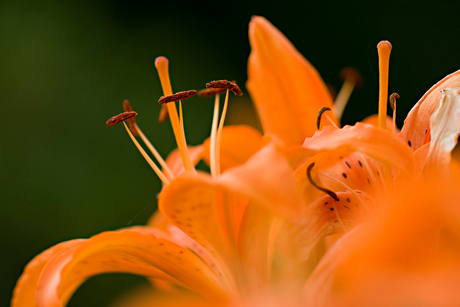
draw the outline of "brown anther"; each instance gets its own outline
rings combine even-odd
[[[340,78],[343,80],[349,79],[353,80],[355,84],[355,88],[359,89],[361,88],[363,84],[363,80],[361,74],[356,68],[350,67],[344,67],[340,72]]]
[[[231,82],[227,80],[218,80],[216,81],[212,81],[206,84],[206,87],[209,88],[215,88],[226,89],[231,90],[235,94],[240,96],[243,94],[241,90],[236,83]]]
[[[221,94],[226,92],[226,89],[224,88],[208,88],[204,89],[203,89],[199,91],[198,92],[198,96],[203,97],[213,97],[216,95]]]
[[[134,136],[139,136],[139,134],[135,126],[136,122],[134,115],[133,117],[129,118],[128,121],[129,127]],[[128,100],[124,100],[123,105],[123,110],[126,112],[132,112],[133,110]]]
[[[176,93],[171,95],[165,96],[159,97],[161,98],[157,101],[161,104],[164,104],[181,100],[187,99],[195,95],[198,92],[195,90],[190,90],[188,91],[184,91]]]
[[[393,110],[396,108],[396,100],[400,98],[399,94],[395,93],[392,93],[390,96],[390,105]]]
[[[133,111],[128,111],[115,116],[109,119],[106,123],[107,127],[108,125],[109,127],[114,125],[125,121],[137,115],[137,113]]]

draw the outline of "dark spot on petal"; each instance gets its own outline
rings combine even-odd
[[[343,156],[338,157],[341,159],[343,159]]]
[[[351,202],[350,198],[347,198],[346,201],[350,203]]]
[[[331,211],[334,211],[334,208],[330,208]]]
[[[346,173],[342,173],[342,175],[344,178],[348,178],[347,177]]]
[[[359,205],[357,204],[354,205],[357,207],[359,207]]]
[[[362,167],[362,164],[360,160],[358,160],[359,165]]]
[[[377,175],[380,176],[379,170],[378,172],[377,170]]]
[[[344,208],[351,210],[352,209],[344,205]]]
[[[425,130],[425,134],[427,134],[428,130]]]
[[[327,205],[328,203],[329,202],[325,202],[324,205]]]
[[[367,181],[369,185],[371,184],[369,178],[367,178]]]
[[[351,168],[350,164],[346,161],[345,160],[346,165],[351,169]]]
[[[411,141],[409,139],[408,144],[410,148],[411,146]]]

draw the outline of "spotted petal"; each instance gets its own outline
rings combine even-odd
[[[189,288],[211,300],[221,302],[226,300],[225,287],[218,278],[202,260],[189,250],[167,240],[158,238],[151,234],[148,228],[142,230],[136,226],[136,231],[130,230],[125,230],[114,232],[104,232],[89,239],[72,241],[62,248],[51,249],[38,256],[33,262],[39,261],[42,269],[36,285],[27,284],[34,289],[37,307],[60,307],[65,305],[78,286],[93,275],[111,272],[117,272],[128,273],[164,279]],[[30,291],[16,291],[12,302],[23,302],[22,295],[30,297]],[[34,268],[25,270],[22,280],[27,281],[29,273],[34,278]],[[24,306],[19,304],[14,306]]]
[[[244,164],[248,159],[260,149],[262,148],[263,142],[263,137],[257,130],[249,126],[243,125],[235,125],[233,126],[226,126],[223,128],[220,143],[220,163],[221,171],[223,172],[233,167]],[[204,162],[210,165],[210,137],[203,144],[203,158]]]
[[[319,151],[331,151],[335,150],[343,153],[355,151],[364,153],[373,158],[401,170],[407,174],[412,174],[415,166],[411,150],[399,139],[390,132],[367,124],[358,123],[354,126],[346,126],[342,129],[338,129],[328,126],[315,134],[312,138],[308,138],[303,145],[306,149]]]

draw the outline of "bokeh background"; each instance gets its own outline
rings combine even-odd
[[[145,223],[156,207],[156,195],[160,189],[160,182],[134,147],[121,126],[107,128],[104,123],[110,117],[121,112],[122,99],[128,98],[137,112],[139,124],[164,156],[175,147],[170,125],[156,122],[160,106],[156,102],[162,93],[152,62],[159,54],[169,57],[173,87],[176,91],[202,88],[206,82],[216,79],[232,79],[244,86],[249,49],[247,26],[252,15],[264,15],[282,31],[319,71],[326,82],[340,88],[339,70],[346,66],[356,67],[364,77],[364,88],[353,94],[344,115],[343,123],[353,123],[377,110],[378,86],[377,43],[384,38],[393,43],[390,71],[390,92],[399,92],[398,119],[399,127],[410,108],[437,80],[460,68],[459,12],[460,2],[386,1],[256,1],[208,2],[204,1],[80,0],[16,1],[0,0],[0,101],[4,113],[0,122],[0,306],[8,306],[15,281],[28,261],[44,249],[63,240],[88,237],[99,232]],[[68,306],[109,306],[123,290],[146,282],[141,277],[113,274],[90,279],[77,292]],[[189,144],[199,144],[209,135],[212,101],[194,98],[184,104],[185,122]],[[228,123],[258,123],[253,119],[249,95],[233,98]]]

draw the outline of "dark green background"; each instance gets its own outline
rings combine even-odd
[[[138,123],[164,156],[175,147],[169,125],[156,123],[159,107],[156,101],[162,93],[152,63],[155,56],[164,55],[170,59],[174,90],[201,89],[207,81],[218,79],[235,79],[242,86],[246,79],[246,64],[249,51],[247,26],[251,16],[256,14],[265,16],[284,32],[320,72],[325,81],[339,88],[341,83],[337,73],[345,66],[353,66],[361,71],[364,79],[364,89],[354,93],[344,116],[344,123],[352,123],[377,110],[378,88],[377,43],[384,38],[393,43],[390,71],[390,90],[402,95],[398,103],[398,121],[400,126],[407,111],[430,86],[447,74],[460,68],[459,12],[460,6],[457,0],[450,3],[387,1],[279,1],[273,2],[259,1],[206,2],[184,1],[75,1],[2,1],[0,5],[0,98],[2,109],[0,148],[0,306],[8,305],[12,289],[24,266],[33,256],[55,243],[73,238],[88,237],[101,231],[121,228],[131,224],[144,224],[155,208],[160,182],[134,147],[121,127],[106,128],[104,124],[108,118],[120,112],[123,99],[129,98],[138,114]],[[110,275],[91,279],[75,295],[69,306],[107,306],[121,290],[142,282],[142,278],[123,275]],[[198,144],[207,137],[210,126],[211,101],[194,99],[184,105],[188,141],[192,144]],[[250,122],[248,116],[237,111],[249,103],[249,95],[235,99],[229,122]]]

